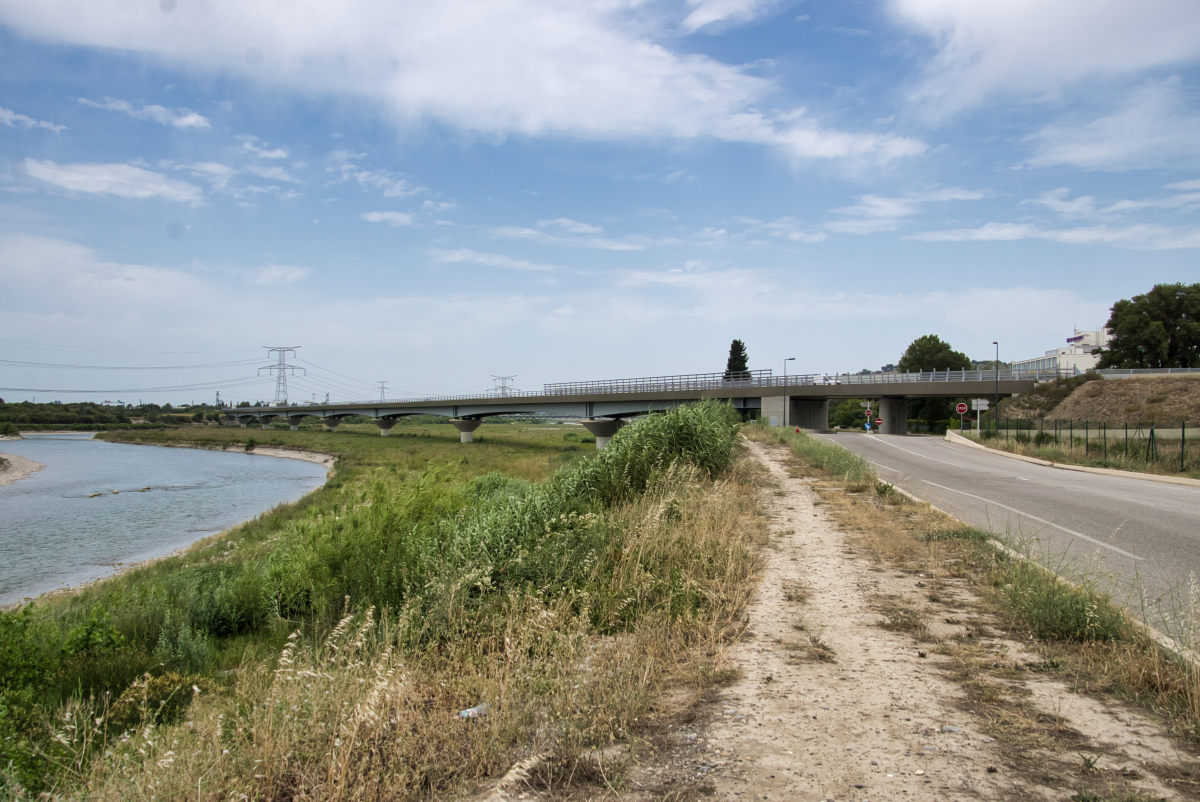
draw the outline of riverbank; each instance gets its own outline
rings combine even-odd
[[[0,487],[4,487],[26,478],[45,467],[44,464],[19,456],[0,452]]]
[[[199,442],[150,442],[138,441],[131,444],[172,448],[184,448],[221,451],[227,453],[245,453],[255,456],[296,459],[322,465],[326,470],[327,479],[333,476],[337,455],[332,453],[313,451],[300,448],[292,448],[280,446],[258,446],[248,452],[243,445],[206,444]]]

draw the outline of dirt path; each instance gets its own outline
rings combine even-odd
[[[1025,672],[1003,684],[1003,691],[1025,700],[1032,736],[1045,721],[1053,721],[1058,744],[1013,746],[1022,736],[1019,717],[1012,737],[998,741],[983,734],[985,714],[969,701],[964,685],[951,678],[952,658],[936,647],[938,638],[954,639],[1019,669],[1038,660],[1020,644],[985,636],[986,622],[976,616],[966,585],[945,584],[938,604],[930,603],[923,576],[880,566],[856,552],[852,538],[827,516],[809,480],[790,477],[777,453],[751,442],[750,451],[767,466],[779,489],[765,491],[774,547],[758,595],[749,612],[749,630],[730,655],[743,674],[664,738],[669,747],[630,775],[638,798],[691,788],[704,797],[720,800],[1066,800],[1085,787],[1101,786],[1128,799],[1196,798],[1197,761],[1178,752],[1154,723],[1112,701],[1074,694],[1059,681]],[[881,628],[883,604],[908,604],[940,622],[928,628],[934,640]],[[1079,754],[1098,756],[1090,770]],[[1079,779],[1088,768],[1088,783]]]

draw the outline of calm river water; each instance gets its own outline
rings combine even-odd
[[[306,461],[191,449],[124,445],[91,440],[89,435],[27,435],[27,440],[0,442],[0,452],[18,455],[43,463],[47,467],[27,478],[0,489],[0,606],[47,591],[111,574],[123,564],[158,557],[255,516],[281,502],[294,501],[325,482],[325,467]]]

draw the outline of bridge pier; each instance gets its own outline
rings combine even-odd
[[[238,421],[238,425],[242,428],[248,428],[248,421],[244,419],[239,419]]]
[[[590,418],[579,421],[596,439],[596,446],[598,451],[604,449],[616,432],[626,424],[625,420],[618,418]]]
[[[882,397],[879,404],[880,418],[884,421],[880,428],[880,433],[892,435],[907,435],[908,399],[901,397]]]
[[[297,432],[299,429],[299,421],[293,421],[289,420],[289,427],[290,431]]]
[[[335,432],[337,428],[340,423],[340,420],[331,418],[327,418],[323,420],[324,424],[330,432]]]
[[[475,419],[452,418],[449,422],[460,432],[460,443],[469,443],[473,442],[473,433],[481,424],[483,420]]]
[[[390,432],[396,423],[396,419],[389,419],[381,418],[373,421],[380,429],[381,436],[386,436],[390,435]]]

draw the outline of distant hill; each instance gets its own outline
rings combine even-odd
[[[1200,376],[1179,376],[1143,377],[1106,381],[1095,374],[1086,375],[1039,384],[1033,391],[1001,402],[1000,416],[1027,419],[1047,418],[1086,420],[1111,423],[1200,423]]]

